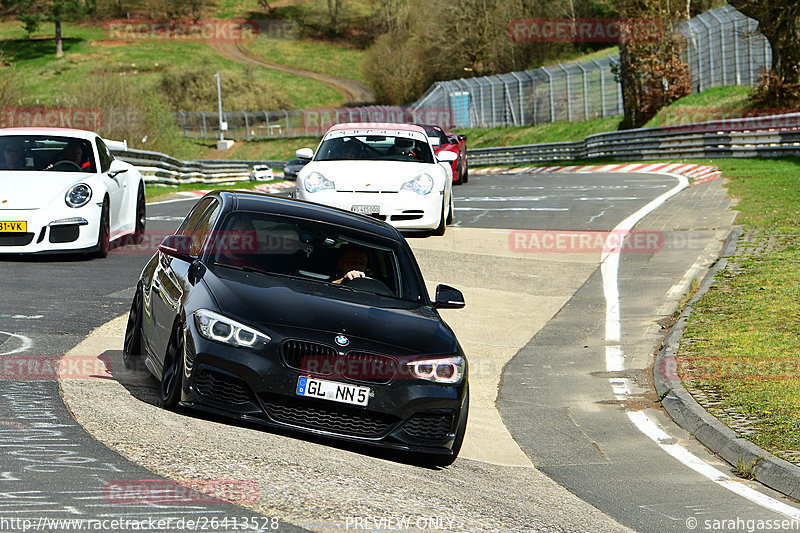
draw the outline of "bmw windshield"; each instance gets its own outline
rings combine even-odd
[[[301,279],[310,282],[323,283],[393,298],[417,302],[425,301],[424,291],[413,267],[412,260],[396,242],[376,239],[371,236],[324,224],[304,220],[261,213],[240,211],[232,213],[226,217],[210,244],[211,261],[213,265],[251,272]]]

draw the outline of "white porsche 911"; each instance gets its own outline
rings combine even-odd
[[[142,176],[134,166],[114,158],[103,140],[95,133],[81,130],[50,128],[0,128],[0,253],[88,252],[103,257],[107,256],[110,241],[117,237],[130,236],[138,243],[145,231],[145,196]]]
[[[388,222],[400,230],[432,230],[435,235],[443,235],[453,216],[452,179],[451,163],[456,154],[446,151],[436,158],[424,129],[415,125],[375,123],[345,124],[334,125],[324,136],[315,154],[307,148],[296,151],[300,159],[312,159],[298,174],[295,194],[296,198],[372,216]]]

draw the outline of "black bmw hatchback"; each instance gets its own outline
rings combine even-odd
[[[406,241],[392,226],[368,217],[310,203],[247,192],[214,191],[200,199],[174,234],[166,237],[141,274],[130,311],[124,346],[125,363],[131,366],[139,357],[159,381],[164,407],[186,406],[238,419],[413,452],[425,462],[447,466],[455,460],[464,437],[468,411],[467,360],[453,332],[441,318],[436,309],[464,307],[463,295],[456,289],[439,284],[434,301],[430,301],[418,266]]]

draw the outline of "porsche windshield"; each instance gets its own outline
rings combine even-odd
[[[12,136],[0,136],[0,170],[74,172],[96,172],[91,141],[69,137],[41,135],[14,135]]]
[[[322,142],[315,157],[315,161],[356,160],[385,161],[400,161],[420,163],[434,163],[433,155],[427,142],[409,137],[386,135],[358,135],[336,137],[327,139]]]
[[[287,217],[242,211],[232,213],[225,219],[211,242],[213,264],[239,270],[289,277],[411,301],[425,300],[411,260],[403,249],[391,241],[378,241],[364,235],[351,233],[344,228]]]

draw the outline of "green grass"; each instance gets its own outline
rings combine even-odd
[[[748,98],[751,92],[750,87],[740,86],[727,86],[708,89],[702,92],[689,95],[682,98],[660,110],[658,114],[645,125],[645,127],[654,127],[685,124],[721,119],[728,119],[740,116],[749,108]]]
[[[168,154],[182,160],[218,159],[237,160],[260,161],[272,160],[285,161],[295,158],[295,151],[300,148],[309,148],[315,150],[321,138],[311,137],[299,137],[297,138],[282,138],[267,140],[257,140],[249,141],[237,140],[231,149],[224,151],[215,151],[216,139],[194,139],[182,138],[180,154]]]
[[[548,62],[545,66],[556,66],[559,64],[570,62],[582,62],[589,61],[593,59],[601,59],[619,53],[619,46],[612,46],[588,53],[577,50],[575,52],[568,54],[556,61]]]
[[[244,14],[266,16],[266,12],[259,7],[257,0],[218,0],[214,15],[213,16],[217,18],[227,19],[240,17]]]
[[[557,122],[532,126],[459,129],[454,131],[468,135],[468,148],[478,148],[543,143],[574,141],[583,140],[587,135],[616,130],[622,117],[612,117],[589,120],[585,122]]]
[[[345,48],[317,40],[307,39],[283,39],[266,36],[260,36],[255,40],[244,44],[246,48],[255,55],[277,63],[300,69],[324,73],[347,78],[366,83],[365,79],[361,71],[361,65],[365,52],[360,50]]]
[[[148,201],[157,201],[177,192],[200,190],[240,189],[252,189],[259,185],[270,183],[275,183],[283,180],[273,180],[269,181],[239,181],[215,183],[210,184],[204,183],[193,183],[177,185],[145,185],[145,194]]]
[[[205,65],[214,71],[230,70],[246,78],[249,73],[261,80],[265,80],[276,94],[281,94],[292,108],[329,107],[341,105],[342,95],[327,85],[301,76],[265,69],[251,69],[220,57],[206,42],[134,41],[105,40],[106,34],[103,28],[64,23],[64,55],[61,59],[54,56],[55,47],[52,38],[38,37],[28,40],[18,21],[0,23],[0,45],[8,61],[14,64],[25,84],[26,101],[22,105],[54,105],[66,95],[79,91],[98,70],[103,69],[130,77],[131,83],[155,90],[168,67],[181,70]],[[48,27],[42,26],[43,31],[53,31]]]
[[[320,0],[292,0],[283,5],[275,9],[276,14],[283,17],[301,20],[327,20],[329,17],[327,2]],[[340,13],[340,18],[346,23],[349,19],[367,17],[373,14],[375,10],[375,0],[347,0],[341,2]]]
[[[738,422],[730,413],[745,417],[753,424],[748,439],[777,455],[796,462],[800,460],[800,367],[797,357],[797,341],[800,336],[800,208],[800,189],[797,178],[800,174],[800,157],[772,160],[714,160],[729,182],[729,194],[738,200],[738,222],[744,226],[749,242],[740,242],[740,255],[731,259],[731,265],[717,275],[714,286],[695,305],[678,355],[687,389],[713,394],[720,403],[718,417],[735,428]]]

